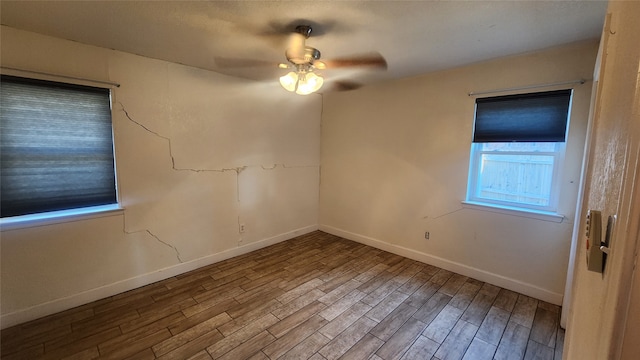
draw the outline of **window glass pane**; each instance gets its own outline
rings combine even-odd
[[[481,143],[481,151],[497,151],[520,152],[555,152],[557,143],[549,142],[498,142],[494,143]]]
[[[537,206],[549,206],[550,202],[554,164],[554,156],[540,155],[515,155],[493,154],[481,154],[481,165],[479,170],[477,196],[486,199],[499,201],[512,202]]]

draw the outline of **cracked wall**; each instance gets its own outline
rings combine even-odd
[[[40,315],[47,309],[60,310],[61,306],[80,303],[98,295],[107,296],[175,272],[251,249],[317,228],[321,96],[298,97],[280,89],[278,83],[260,83],[237,79],[201,70],[17,30],[2,26],[2,65],[84,78],[115,81],[122,85],[112,91],[112,112],[119,200],[125,211],[113,215],[38,227],[2,231],[2,320],[21,313]],[[247,228],[239,233],[239,222]]]
[[[125,195],[129,192],[137,196],[124,196],[121,203],[128,209],[124,214],[126,230],[147,229],[178,250],[185,260],[196,259],[204,253],[216,253],[232,247],[258,241],[314,224],[317,218],[317,190],[319,161],[319,97],[293,102],[281,93],[264,96],[265,91],[273,94],[273,89],[255,88],[244,82],[172,64],[157,62],[157,73],[167,72],[168,83],[164,88],[156,87],[150,95],[164,100],[167,109],[150,117],[135,99],[138,89],[121,89],[117,94],[115,134],[123,140],[118,152],[119,185]],[[111,71],[122,69],[124,79],[140,71],[128,61],[121,67],[119,58],[127,54],[118,54]],[[305,119],[305,111],[316,110],[318,116]],[[211,234],[219,241],[212,241],[196,234]],[[192,238],[186,245],[173,239],[185,237]],[[246,231],[239,234],[238,223],[245,223]],[[282,217],[288,211],[293,211],[296,216]],[[146,201],[138,202],[137,195],[145,196]],[[142,182],[137,179],[141,174],[148,179]],[[152,157],[159,163],[149,163]],[[190,224],[186,230],[181,224]],[[270,180],[278,176],[277,183]],[[248,98],[253,89],[253,98]],[[304,189],[302,196],[298,188]]]

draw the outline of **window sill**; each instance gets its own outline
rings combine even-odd
[[[90,219],[118,215],[125,211],[117,204],[112,205],[106,205],[67,210],[49,212],[45,213],[17,216],[0,219],[0,231],[5,231],[56,224]]]
[[[475,202],[471,201],[462,201],[463,207],[473,209],[493,212],[510,215],[525,217],[540,220],[558,223],[561,223],[565,217],[560,214],[549,212],[526,209],[512,207],[493,204]]]

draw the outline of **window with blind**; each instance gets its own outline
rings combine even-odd
[[[473,139],[471,150],[469,178],[467,201],[476,203],[550,212],[557,212],[558,185],[564,154],[572,90],[554,91],[494,97],[477,99]]]
[[[110,99],[109,89],[75,85],[2,75],[0,83],[0,171],[1,203],[0,214],[2,218],[106,205],[117,204]]]

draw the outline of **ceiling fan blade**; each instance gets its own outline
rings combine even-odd
[[[377,53],[371,53],[371,54],[356,56],[326,60],[323,61],[327,68],[361,67],[370,67],[379,69],[383,70],[387,69],[387,63],[385,59],[381,54]]]
[[[339,81],[334,81],[331,90],[336,91],[348,91],[355,90],[363,86],[362,84],[356,82],[343,80],[341,81],[337,80]]]
[[[255,59],[229,58],[221,57],[215,57],[214,60],[217,67],[222,68],[237,68],[260,67],[269,67],[278,68],[279,64],[271,61]]]

